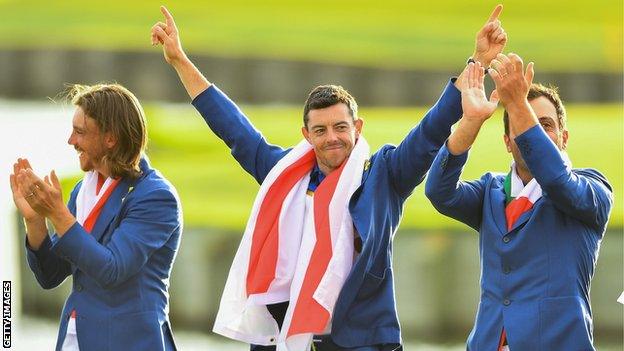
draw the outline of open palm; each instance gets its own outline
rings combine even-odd
[[[468,118],[472,118],[480,120],[486,120],[493,114],[497,107],[498,103],[498,96],[496,90],[493,91],[489,99],[486,96],[484,86],[484,69],[478,61],[477,63],[471,63],[468,65],[466,74],[464,74],[465,84],[466,88],[463,89],[461,94],[462,106],[464,117]]]

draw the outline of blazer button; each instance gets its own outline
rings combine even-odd
[[[504,299],[503,303],[505,306],[509,306],[511,303],[512,302],[508,299]]]
[[[76,284],[75,290],[79,292],[81,292],[83,289],[82,285],[78,284]]]
[[[505,274],[509,274],[511,272],[511,268],[507,266],[506,265],[503,269],[503,273]]]
[[[509,236],[504,236],[503,238],[503,242],[505,243],[509,243],[511,239],[510,238]]]

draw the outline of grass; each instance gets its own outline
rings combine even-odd
[[[400,0],[376,1],[372,0],[312,1],[260,0],[205,1],[163,2],[173,13],[182,34],[183,43],[189,52],[222,56],[290,59],[360,65],[442,70],[457,69],[471,53],[475,34],[499,0],[476,1],[442,0],[431,2]],[[507,50],[517,52],[526,59],[536,61],[538,69],[548,71],[591,71],[622,72],[623,48],[623,5],[621,1],[597,0],[589,4],[583,0],[527,1],[507,1],[501,18],[510,38]],[[149,28],[161,18],[157,1],[120,1],[90,2],[87,6],[83,1],[71,0],[61,2],[0,0],[0,32],[5,34],[0,42],[0,48],[58,48],[159,51],[149,45]]]
[[[240,230],[244,227],[254,198],[259,186],[234,160],[221,140],[214,136],[191,106],[177,105],[148,105],[146,109],[149,124],[150,144],[148,152],[153,166],[158,169],[177,187],[182,200],[186,224],[192,226],[206,226]],[[622,108],[617,105],[568,105],[568,126],[570,130],[569,153],[575,167],[590,167],[598,169],[610,180],[615,192],[615,205],[609,226],[620,228],[623,224],[623,176],[622,161],[624,155],[621,138],[623,129]],[[359,112],[365,119],[364,133],[373,151],[386,142],[397,144],[427,111],[423,108],[364,108]],[[502,111],[498,111],[483,128],[472,150],[463,178],[474,179],[489,171],[507,172],[510,160],[503,143]],[[266,107],[248,106],[242,108],[270,142],[284,146],[295,145],[300,139],[300,109],[292,107]],[[415,191],[406,204],[402,228],[464,228],[461,224],[438,214],[425,197],[422,184]],[[65,181],[67,187],[76,180]]]

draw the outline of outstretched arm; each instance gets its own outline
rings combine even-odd
[[[519,56],[514,54],[505,55],[499,54],[492,64],[495,69],[491,75],[496,85],[496,89],[502,102],[509,114],[509,123],[512,134],[516,136],[514,140],[526,164],[533,176],[559,209],[574,218],[578,219],[602,232],[608,220],[613,201],[611,187],[603,176],[592,170],[578,170],[573,172],[566,164],[557,146],[548,136],[541,126],[527,98],[534,74],[533,63],[529,63],[525,71],[523,61]]]
[[[448,85],[439,100],[428,112],[419,124],[409,134],[394,151],[390,157],[390,170],[396,189],[401,195],[406,196],[423,180],[441,146],[447,139],[451,132],[451,126],[459,120],[462,114],[460,99],[460,92],[465,91],[468,80],[464,78],[469,72],[467,67],[453,83]],[[486,22],[476,35],[475,48],[473,59],[484,68],[489,64],[493,57],[503,49],[507,41],[507,36],[502,27],[498,18],[502,10],[502,5],[497,5]]]
[[[152,45],[162,45],[165,59],[176,71],[188,94],[193,99],[209,87],[211,84],[188,58],[182,48],[179,36],[179,32],[172,15],[164,6],[161,6],[161,11],[165,18],[166,23],[158,22],[151,28],[151,37]]]
[[[459,155],[468,151],[474,142],[479,131],[484,122],[489,119],[496,109],[498,102],[498,98],[496,90],[492,91],[489,101],[486,97],[484,86],[484,70],[479,61],[468,64],[467,75],[463,78],[465,87],[461,94],[463,115],[459,122],[457,127],[450,136],[447,142],[447,147],[450,153],[454,155]]]
[[[195,66],[186,55],[181,46],[178,29],[172,15],[165,7],[161,5],[161,11],[165,18],[166,22],[158,22],[151,28],[151,40],[153,45],[162,45],[165,60],[175,69],[187,92],[193,101],[193,105],[201,114],[211,129],[231,150],[232,154],[245,170],[261,183],[275,163],[285,154],[285,150],[280,147],[268,144],[259,131],[257,131],[240,109],[222,92],[210,83]]]
[[[469,64],[463,79],[465,88],[462,92],[462,109],[464,114],[458,125],[449,138],[445,147],[441,149],[432,165],[426,185],[425,193],[437,210],[441,213],[465,223],[478,230],[480,223],[484,186],[484,181],[464,182],[459,180],[463,166],[467,159],[469,149],[472,145],[483,123],[495,112],[498,100],[494,90],[489,101],[486,97],[484,87],[484,70],[479,62]]]

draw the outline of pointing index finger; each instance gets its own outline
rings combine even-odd
[[[502,4],[498,4],[493,11],[488,19],[486,23],[492,22],[496,20],[502,11],[503,7],[503,5]]]
[[[161,11],[161,12],[164,16],[166,18],[167,26],[170,26],[175,27],[175,23],[173,18],[171,14],[164,5],[160,7]]]

